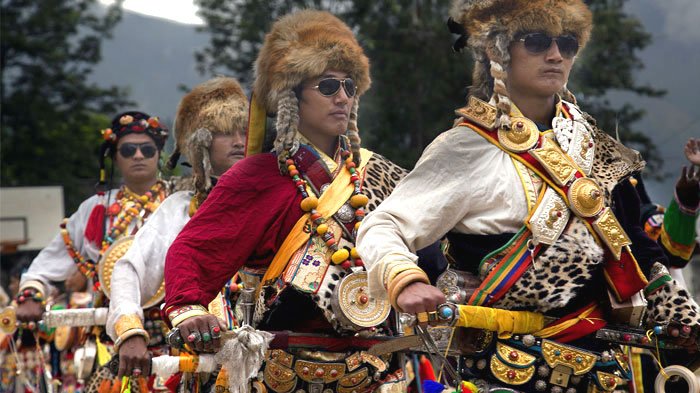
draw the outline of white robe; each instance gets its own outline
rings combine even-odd
[[[521,228],[528,214],[527,200],[519,175],[509,155],[469,128],[461,126],[447,131],[437,137],[425,150],[414,168],[397,186],[388,198],[366,217],[359,229],[357,247],[368,269],[370,290],[374,296],[385,296],[381,274],[383,264],[396,261],[408,261],[417,262],[415,251],[433,243],[452,230],[466,234],[489,235],[517,232]]]
[[[136,314],[143,320],[142,304],[154,297],[164,278],[164,268],[167,251],[181,230],[189,220],[189,204],[193,195],[192,191],[181,191],[173,194],[164,200],[136,235],[131,246],[125,255],[114,266],[111,279],[110,306],[107,323],[107,332],[114,340],[118,339],[113,325],[123,315]]]
[[[21,279],[20,288],[37,287],[47,296],[52,292],[51,282],[63,282],[78,270],[77,265],[68,253],[60,231],[49,244],[42,250],[32,262],[27,272],[22,275]],[[85,258],[98,262],[100,255],[100,246],[85,242],[84,236],[85,228],[94,207],[98,204],[102,197],[94,195],[81,203],[78,209],[69,219],[66,227],[68,231],[74,247]],[[108,207],[113,203],[119,190],[114,189],[107,193],[109,198]],[[130,231],[134,229],[137,224],[135,220],[129,227]],[[57,228],[59,223],[55,223]]]

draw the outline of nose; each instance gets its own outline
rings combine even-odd
[[[558,62],[556,63],[563,61],[563,56],[562,56],[557,43],[556,40],[553,40],[550,46],[546,52],[545,55],[545,60],[549,62]]]
[[[237,148],[246,146],[245,145],[245,131],[238,131],[233,134],[232,142],[232,146]]]
[[[140,147],[137,147],[136,151],[133,157],[136,160],[141,160],[145,159],[145,158],[142,152]]]
[[[350,99],[345,90],[345,87],[341,85],[339,90],[338,93],[333,96],[333,102],[339,105],[343,104],[343,105],[347,103]]]

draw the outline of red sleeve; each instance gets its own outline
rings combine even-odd
[[[198,211],[182,230],[168,251],[165,266],[166,303],[167,307],[198,304],[206,306],[231,277],[245,264],[263,265],[269,263],[290,230],[302,214],[299,195],[291,180],[279,173],[276,158],[269,153],[247,158],[237,163],[222,176]]]

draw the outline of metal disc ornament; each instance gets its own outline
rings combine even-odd
[[[98,273],[102,290],[109,299],[111,292],[111,278],[115,263],[124,256],[133,243],[134,235],[123,237],[114,242],[105,252],[99,262],[98,267]],[[159,304],[164,299],[165,293],[164,280],[160,285],[155,295],[146,302],[142,304],[142,308],[146,309]]]
[[[334,313],[337,317],[343,327],[353,330],[368,328],[376,326],[384,322],[389,315],[391,310],[391,306],[388,301],[381,301],[370,296],[368,289],[367,271],[358,271],[350,274],[344,277],[335,288],[331,301],[331,305]]]

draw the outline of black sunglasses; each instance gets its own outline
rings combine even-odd
[[[356,88],[354,80],[350,78],[341,79],[333,78],[327,78],[329,79],[324,79],[318,82],[318,84],[312,88],[318,89],[321,94],[325,96],[332,96],[338,93],[341,85],[345,91],[346,95],[351,98],[356,94]]]
[[[520,37],[518,40],[524,42],[525,49],[534,54],[539,54],[545,52],[550,48],[553,41],[556,41],[559,51],[564,58],[573,58],[577,53],[579,49],[579,43],[577,38],[572,35],[563,35],[556,37],[551,37],[544,33],[536,32],[526,34]]]
[[[148,159],[153,157],[156,155],[157,149],[155,145],[151,143],[139,143],[141,144],[133,143],[123,143],[118,150],[121,156],[125,158],[129,158],[135,155],[137,150],[140,150],[143,156]]]

